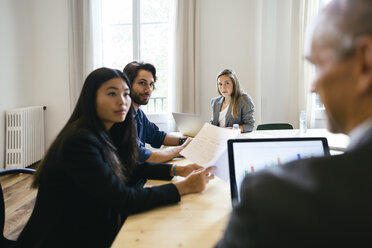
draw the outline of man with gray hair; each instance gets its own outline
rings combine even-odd
[[[333,0],[318,17],[311,32],[307,59],[317,68],[317,74],[312,91],[318,93],[326,109],[329,131],[348,134],[352,140],[345,153],[340,155],[299,160],[273,170],[264,170],[248,176],[244,179],[241,189],[241,202],[234,208],[228,225],[223,237],[217,246],[223,247],[355,247],[372,243],[372,134],[372,0]]]

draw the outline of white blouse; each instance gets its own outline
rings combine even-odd
[[[222,127],[226,127],[226,123],[225,122],[226,118],[226,114],[229,107],[229,105],[227,105],[225,109],[219,113],[219,126]]]

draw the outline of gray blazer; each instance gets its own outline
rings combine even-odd
[[[253,130],[255,121],[253,116],[254,110],[254,106],[253,102],[251,98],[248,94],[244,93],[240,96],[238,102],[238,112],[239,114],[237,118],[232,117],[232,107],[230,103],[226,115],[225,124],[226,122],[226,127],[231,127],[235,124],[239,124],[244,128],[243,132],[250,132]],[[219,126],[219,114],[224,100],[224,96],[219,96],[212,99],[211,103],[212,107],[212,115],[210,123],[214,125]]]

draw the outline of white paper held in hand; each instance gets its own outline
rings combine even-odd
[[[200,165],[204,167],[208,167],[214,165],[218,168],[211,173],[227,181],[229,178],[229,170],[227,156],[227,140],[234,139],[238,137],[240,133],[240,129],[238,130],[228,129],[215,126],[208,123],[205,123],[203,127],[186,148],[182,150],[180,154],[189,160]]]

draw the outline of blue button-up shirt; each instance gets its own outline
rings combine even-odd
[[[165,137],[167,133],[163,131],[160,131],[157,125],[148,120],[144,112],[140,109],[139,108],[137,112],[133,110],[134,119],[134,123],[137,129],[138,154],[139,156],[138,158],[139,162],[145,161],[151,156],[152,152],[151,150],[145,147],[146,143],[150,145],[155,148],[160,148],[164,141]]]

